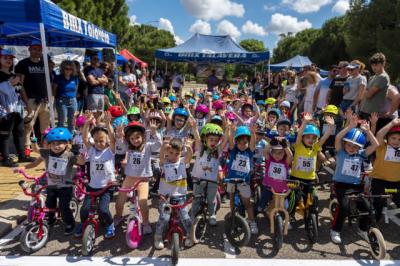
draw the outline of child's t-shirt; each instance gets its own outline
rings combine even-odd
[[[167,160],[162,167],[162,175],[160,179],[159,189],[159,193],[165,196],[167,195],[172,196],[183,196],[187,194],[187,181],[186,166],[184,160],[184,158],[180,158],[178,162],[174,163],[170,162]]]
[[[253,153],[249,148],[243,151],[239,150],[235,145],[234,149],[229,152],[228,175],[227,173],[226,181],[229,182],[229,179],[238,178],[242,179],[247,183],[251,182],[250,181],[250,173],[253,167]]]
[[[297,178],[308,180],[314,180],[316,177],[316,167],[317,155],[320,150],[321,152],[321,147],[317,141],[311,148],[306,147],[302,142],[299,144],[293,144],[294,152],[294,156],[291,171],[291,175]]]
[[[349,184],[361,184],[361,170],[363,163],[367,156],[364,149],[359,150],[355,155],[350,155],[343,149],[337,153],[336,158],[336,165],[335,172],[333,176],[333,180],[337,182]]]
[[[200,151],[195,151],[195,160],[192,172],[192,176],[195,178],[203,180],[217,181],[219,170],[219,158],[211,155],[209,151],[205,150],[202,155]],[[220,154],[219,151],[218,154]]]
[[[46,170],[48,174],[48,186],[60,188],[61,187],[68,187],[72,185],[67,183],[69,182],[72,183],[73,175],[73,171],[72,173],[73,167],[77,161],[77,157],[71,151],[66,151],[60,154],[56,154],[52,153],[50,149],[40,149],[40,155],[45,161]]]
[[[373,165],[373,170],[370,176],[377,179],[393,182],[400,182],[400,149],[396,149],[392,147],[386,143],[384,143],[377,148],[376,153],[376,158]]]
[[[88,157],[90,164],[90,180],[89,185],[91,188],[98,189],[107,186],[108,182],[115,180],[115,155],[112,151],[110,147],[108,147],[101,151],[98,150],[94,147],[90,147],[88,151]]]
[[[272,158],[272,156],[270,156],[270,157],[266,162],[266,171],[265,176],[263,180],[263,185],[266,186],[273,188],[277,193],[281,193],[285,191],[287,191],[287,186],[286,182],[288,175],[288,170],[289,168],[286,162],[286,160],[277,161]]]

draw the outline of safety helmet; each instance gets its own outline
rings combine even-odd
[[[235,134],[235,139],[239,138],[237,137],[246,136],[251,137],[251,132],[249,128],[245,126],[239,126],[236,131]]]
[[[85,122],[85,116],[83,115],[81,115],[77,117],[75,121],[75,123],[76,127],[80,127],[84,126]]]
[[[225,117],[231,121],[235,121],[236,119],[236,115],[232,112],[226,112],[225,115]]]
[[[188,101],[188,102],[189,105],[193,105],[197,102],[192,98],[191,97]]]
[[[345,136],[343,137],[343,141],[349,142],[358,146],[361,148],[363,148],[367,141],[366,138],[365,134],[359,129],[357,128],[352,128],[351,130],[347,132]]]
[[[219,100],[220,98],[221,97],[217,94],[213,94],[212,96],[212,100],[215,101]]]
[[[72,135],[68,129],[63,127],[55,127],[57,128],[53,128],[46,136],[46,141],[49,143],[56,141],[63,141],[67,142],[71,140],[72,139]]]
[[[265,101],[266,106],[267,105],[271,105],[275,104],[277,100],[275,98],[269,97],[271,98],[267,98]]]
[[[255,103],[258,105],[260,105],[264,106],[265,105],[265,101],[261,100],[259,100]]]
[[[128,120],[125,116],[121,116],[116,118],[115,118],[112,124],[112,125],[114,129],[121,125],[125,126],[128,125],[129,121]]]
[[[338,115],[339,114],[339,110],[338,107],[337,107],[334,105],[327,105],[324,110],[324,113],[331,113],[335,115]]]
[[[43,131],[45,132],[42,132],[43,137],[46,137],[47,135],[52,129],[51,127],[48,128]]]
[[[199,112],[204,114],[208,114],[209,113],[209,109],[206,105],[202,104],[200,104],[195,108],[195,112]]]
[[[123,109],[119,106],[112,106],[110,107],[109,107],[107,111],[109,111],[112,117],[117,118],[115,117],[119,117],[123,115]]]
[[[193,94],[190,92],[186,92],[184,96],[187,97],[193,97]]]
[[[286,119],[281,119],[283,120],[279,120],[277,123],[277,127],[279,127],[281,125],[288,125],[290,128],[291,124],[290,120]]]
[[[216,110],[219,110],[224,108],[224,102],[221,100],[217,100],[212,103],[212,108]]]
[[[167,104],[171,104],[171,100],[167,97],[163,97],[161,100],[162,103]]]
[[[400,126],[395,126],[391,128],[387,134],[396,133],[400,133]]]
[[[213,135],[222,136],[223,136],[223,129],[218,125],[211,123],[207,123],[206,126],[205,124],[201,130],[201,136]]]
[[[268,115],[272,113],[273,113],[279,118],[281,114],[281,111],[279,109],[275,108],[271,108],[268,112],[267,115]]]
[[[139,122],[135,121],[131,121],[133,122],[129,122],[129,124],[125,127],[124,131],[126,136],[127,136],[127,133],[132,130],[133,131],[139,131],[144,134],[145,132],[145,128],[143,124]]]
[[[127,113],[128,117],[130,115],[140,115],[140,109],[138,107],[134,106],[130,108],[129,109]]]
[[[223,90],[222,93],[224,95],[231,95],[232,93],[230,89],[227,88]]]
[[[290,106],[290,102],[285,100],[286,101],[282,101],[279,106],[282,107],[290,108],[291,104]]]
[[[176,100],[176,96],[175,95],[171,95],[168,97],[171,102],[175,102]]]
[[[223,121],[222,117],[218,115],[214,115],[213,117],[212,115],[211,121],[218,121],[222,122]]]
[[[173,113],[173,117],[178,116],[176,115],[182,116],[186,118],[190,117],[189,116],[189,115],[186,109],[184,108],[178,107],[180,108],[176,108]]]
[[[318,137],[319,139],[320,135],[320,132],[318,128],[314,125],[313,124],[310,124],[306,125],[306,126],[304,130],[303,135],[314,135]]]

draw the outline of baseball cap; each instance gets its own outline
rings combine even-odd
[[[349,69],[353,69],[360,68],[360,65],[358,64],[350,64],[346,67]]]
[[[338,67],[341,68],[345,68],[350,64],[346,61],[341,61],[340,63],[339,61]]]
[[[42,47],[42,45],[40,41],[36,40],[32,40],[29,46],[31,47],[34,46],[38,46]]]
[[[2,49],[0,53],[1,56],[10,56],[15,57],[15,52],[11,50],[7,49]]]

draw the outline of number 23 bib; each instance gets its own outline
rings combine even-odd
[[[250,158],[247,156],[243,156],[245,155],[238,154],[232,164],[232,168],[235,172],[236,171],[244,173],[249,173],[250,171]]]

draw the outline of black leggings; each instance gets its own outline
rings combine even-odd
[[[381,195],[386,194],[384,189],[392,189],[396,188],[396,189],[400,190],[400,182],[392,182],[373,178],[371,182],[371,193],[374,195]],[[374,206],[376,213],[376,220],[379,221],[382,216],[382,213],[383,207],[387,206],[386,205],[386,199],[382,198],[375,198],[374,201]],[[400,194],[393,194],[392,201],[397,205],[395,206],[400,207]]]
[[[7,119],[0,120],[0,151],[5,161],[9,156],[10,152],[9,148],[11,144],[10,141],[12,135],[14,141],[15,148],[19,157],[24,157],[24,124],[23,119],[19,113],[11,113]]]
[[[307,196],[310,191],[310,189],[313,189],[309,186],[300,184],[300,185],[302,192],[295,190],[295,206],[297,206],[299,201],[301,200],[301,196],[302,196],[304,205],[306,204],[307,200]],[[316,181],[314,180],[307,180],[299,178],[292,176],[290,176],[289,180],[295,180],[300,181],[306,183],[313,183]],[[290,214],[294,214],[296,209],[297,208],[293,208],[292,213]],[[317,195],[314,195],[316,202],[318,199]]]

